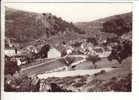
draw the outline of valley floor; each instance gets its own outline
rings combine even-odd
[[[126,59],[121,63],[123,64],[115,64],[115,66],[110,66],[106,68],[102,68],[89,70],[83,70],[85,71],[80,70],[74,71],[62,72],[58,72],[47,74],[41,75],[39,76],[41,79],[43,83],[54,83],[58,85],[60,87],[64,89],[69,90],[76,92],[98,92],[111,91],[115,91],[120,92],[120,91],[124,92],[128,92],[131,91],[132,84],[131,80],[132,82],[131,74],[132,76],[132,70],[131,66],[132,64],[131,57],[130,57]],[[40,87],[40,91],[47,91],[47,84],[46,87],[44,85],[41,89]],[[55,92],[54,90],[53,92]]]

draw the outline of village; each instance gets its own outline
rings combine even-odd
[[[104,18],[87,22],[75,22],[66,20],[61,16],[48,12],[47,14],[47,8],[45,12],[32,12],[10,8],[6,6],[6,25],[5,36],[4,61],[5,59],[4,68],[4,90],[10,92],[79,92],[112,91],[131,91],[132,59],[132,12],[115,15],[109,15]]]
[[[48,54],[46,58],[51,59],[57,58],[68,55],[91,55],[96,56],[96,55],[101,58],[105,58],[109,56],[111,52],[112,49],[111,46],[104,47],[104,45],[100,46],[96,45],[93,44],[91,40],[91,42],[87,41],[87,39],[83,39],[79,41],[76,41],[78,40],[68,42],[67,44],[64,42],[63,41],[60,45],[62,49],[61,50],[61,51],[56,48],[52,47],[47,51],[44,52],[49,52],[46,54]],[[18,43],[14,43],[13,41],[13,44],[10,40],[6,40],[8,41],[6,42],[8,46],[5,49],[5,55],[10,57],[16,60],[17,64],[18,65],[20,65],[18,66],[25,64],[23,65],[27,64],[27,58],[25,61],[25,57],[28,56],[30,56],[30,58],[32,57],[34,59],[38,59],[34,56],[38,56],[37,55],[40,51],[44,44],[48,44],[46,43],[42,43],[42,46],[41,44],[36,46],[35,44],[33,45],[29,45],[21,49],[20,48],[19,44]],[[103,44],[107,41],[106,40],[102,42],[104,43]],[[37,43],[35,40],[36,44],[38,44],[38,40]]]

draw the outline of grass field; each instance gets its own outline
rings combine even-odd
[[[22,70],[22,72],[27,74],[30,75],[44,73],[44,72],[59,68],[65,66],[66,66],[66,65],[63,60],[63,58],[58,58],[56,59],[45,59],[40,62],[40,61],[35,62],[35,60],[33,63],[26,65],[21,66]],[[74,62],[78,61],[82,59],[82,57],[74,57]]]

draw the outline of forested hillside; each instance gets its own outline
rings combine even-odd
[[[131,33],[132,29],[132,12],[129,13],[128,13],[117,15],[112,16],[105,18],[99,19],[94,21],[88,22],[83,22],[75,23],[76,26],[82,30],[83,30],[87,33],[85,34],[91,36],[95,37],[97,37],[101,38],[99,37],[103,38],[101,39],[109,37],[113,37],[117,34],[119,36],[125,34]]]
[[[15,38],[16,40],[16,42],[29,42],[33,40],[38,39],[43,37],[43,39],[48,39],[52,37],[53,36],[61,36],[65,35],[69,36],[70,34],[74,34],[74,35],[78,34],[82,34],[84,33],[77,28],[71,23],[65,22],[67,21],[62,20],[62,18],[58,17],[55,16],[50,13],[39,13],[27,12],[13,9],[9,8],[6,7],[6,17],[5,15],[6,21],[6,25],[5,23],[6,29],[6,37],[11,38]]]

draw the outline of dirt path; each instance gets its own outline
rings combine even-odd
[[[38,76],[41,80],[43,78],[54,77],[66,77],[71,76],[84,75],[92,75],[101,71],[104,70],[107,72],[108,72],[114,69],[115,68],[102,68],[100,69],[85,70],[82,70],[70,71],[56,72],[43,74],[39,74]]]

